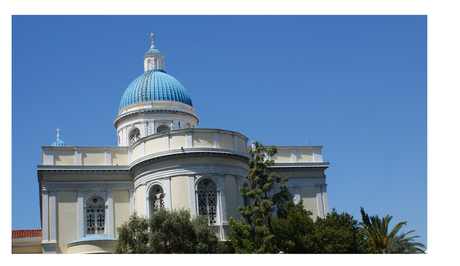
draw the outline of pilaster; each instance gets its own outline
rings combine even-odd
[[[77,204],[78,211],[77,209],[78,215],[78,238],[83,238],[85,235],[85,219],[84,204],[83,199],[84,201],[84,190],[79,190],[76,192],[78,193]]]
[[[107,165],[111,165],[111,151],[110,149],[106,149],[105,152],[105,164]]]
[[[133,215],[135,211],[135,199],[133,191],[135,189],[131,188],[129,189],[130,201],[130,215]]]
[[[171,189],[170,182],[171,178],[168,176],[169,177],[165,177],[163,182],[164,186],[164,193],[166,194],[164,200],[165,200],[164,205],[165,203],[165,208],[168,210],[172,210],[171,203]]]
[[[219,137],[219,132],[214,132],[214,147],[216,148],[220,148]]]
[[[322,184],[322,194],[323,206],[325,214],[329,213],[328,201],[327,197],[327,193],[326,188],[327,184]]]
[[[192,132],[191,131],[187,131],[189,132],[186,132],[186,142],[187,146],[185,147],[189,148],[192,148],[193,146]]]
[[[44,242],[48,242],[49,240],[49,194],[48,190],[43,189],[42,192],[42,241]]]
[[[106,227],[107,236],[113,238],[114,236],[114,224],[113,205],[113,190],[109,189],[107,189],[107,218],[108,216],[107,223],[107,229]]]
[[[188,175],[189,179],[189,189],[190,205],[191,215],[192,217],[196,217],[197,215],[196,196],[195,183],[195,176],[194,174],[190,174]]]
[[[163,150],[169,150],[169,134],[165,133],[163,136]]]
[[[50,226],[49,231],[50,229],[49,236],[49,241],[52,242],[56,242],[56,230],[57,232],[56,223],[56,191],[54,190],[50,190],[49,193],[49,201],[50,207],[49,205],[50,216],[50,220],[49,222]]]
[[[226,223],[227,223],[227,212],[226,207],[225,190],[224,174],[219,174],[217,175],[218,179],[220,192],[219,194],[220,198],[221,206],[219,206],[221,211],[221,224]]]
[[[82,165],[82,151],[80,149],[76,149],[75,152],[75,165],[80,166]]]
[[[292,163],[296,163],[297,161],[296,149],[295,148],[291,148],[291,161]]]
[[[147,192],[147,185],[145,182],[142,186],[144,197],[144,208],[143,212],[144,211],[143,215],[147,215],[148,213],[148,206],[149,208],[148,200],[148,196],[149,196]]]
[[[316,186],[315,184],[316,190],[316,197],[318,212],[318,214],[320,218],[324,218],[325,217],[324,215],[323,206],[323,202],[321,194],[322,190],[321,191],[321,186],[322,185],[318,184]]]

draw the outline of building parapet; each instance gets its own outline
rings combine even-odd
[[[218,129],[190,128],[163,132],[138,139],[132,146],[101,146],[97,147],[81,146],[42,146],[42,158],[43,166],[130,166],[133,162],[137,162],[144,157],[156,157],[156,155],[169,154],[173,150],[193,151],[197,148],[204,149],[209,152],[220,152],[224,150],[232,152],[239,155],[247,156],[247,146],[248,138],[237,132]]]

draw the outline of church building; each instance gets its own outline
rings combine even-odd
[[[119,146],[70,146],[60,139],[58,128],[57,140],[49,146],[42,146],[42,165],[37,166],[40,200],[42,231],[32,235],[39,240],[25,248],[20,252],[57,253],[69,254],[86,253],[113,253],[118,228],[134,213],[148,217],[160,208],[173,209],[184,208],[190,210],[192,216],[203,214],[207,216],[209,225],[223,241],[229,235],[229,218],[239,219],[238,206],[245,204],[238,187],[250,185],[245,176],[249,169],[249,158],[248,149],[252,144],[246,136],[238,132],[213,128],[199,128],[200,119],[185,87],[175,78],[166,73],[164,55],[154,46],[152,33],[151,46],[143,57],[144,72],[130,83],[121,97],[118,112],[114,112],[114,136]],[[296,202],[302,200],[306,210],[312,210],[313,217],[324,217],[329,212],[326,188],[325,171],[330,165],[322,160],[322,146],[277,146],[278,154],[272,158],[275,162],[273,168],[280,177],[288,176],[290,180],[286,184],[291,198]],[[16,241],[22,237],[15,237],[13,241],[13,254]],[[21,248],[16,244],[18,253]]]

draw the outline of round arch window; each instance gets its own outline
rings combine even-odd
[[[130,136],[131,144],[132,144],[138,140],[139,140],[140,136],[140,130],[137,128],[135,128],[131,131]]]

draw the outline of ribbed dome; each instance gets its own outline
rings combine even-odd
[[[58,140],[56,140],[50,145],[53,146],[66,146],[66,143],[62,140],[56,139]]]
[[[120,109],[131,104],[146,101],[164,100],[169,101],[175,101],[184,103],[193,106],[191,99],[183,85],[176,79],[160,69],[153,69],[146,71],[132,82],[125,91],[121,100],[119,107]]]

